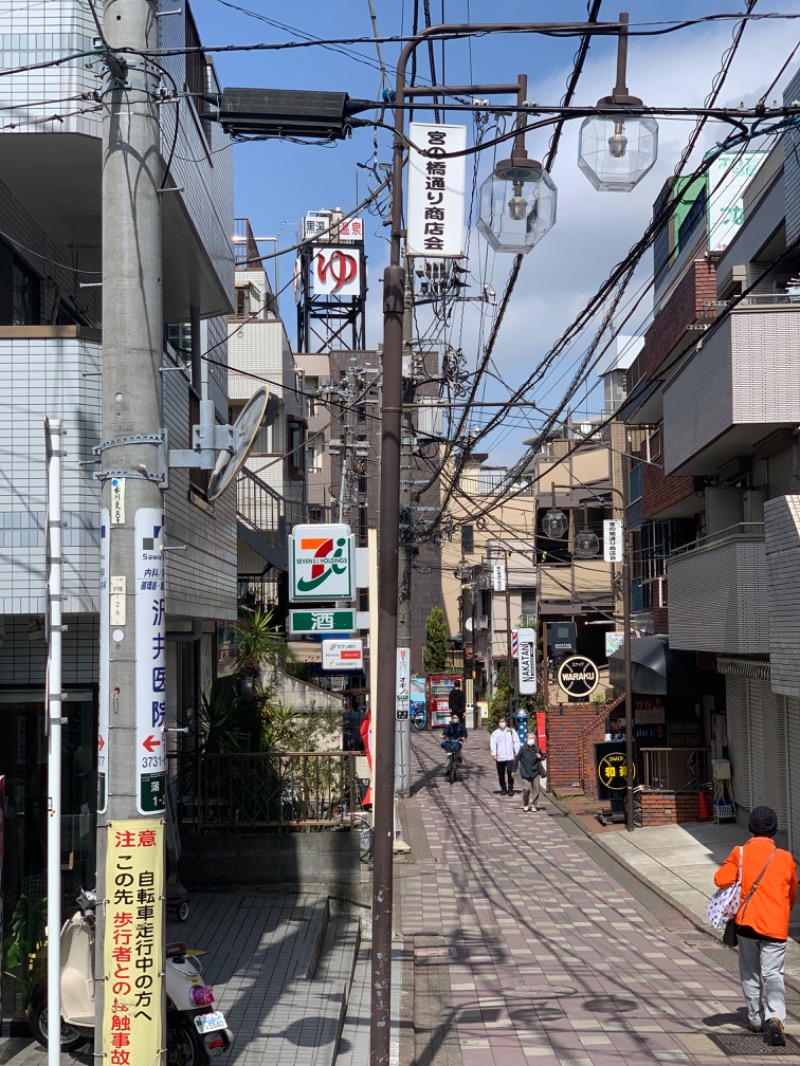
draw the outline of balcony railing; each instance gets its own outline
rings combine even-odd
[[[326,828],[349,825],[361,816],[364,785],[357,777],[355,752],[329,752],[250,753],[238,754],[178,754],[170,757],[172,775],[178,780],[179,815],[182,826],[201,831],[242,831],[260,829]]]
[[[733,539],[745,538],[764,541],[765,532],[765,524],[761,522],[742,522],[707,535],[673,550],[669,558],[672,559],[709,546]]]

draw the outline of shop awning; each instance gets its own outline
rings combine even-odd
[[[666,634],[646,637],[632,638],[631,643],[632,687],[635,694],[656,696],[677,695],[690,692],[693,688],[696,660],[694,652],[671,650]],[[625,689],[624,664],[624,647],[620,647],[609,658],[609,680],[611,685],[619,689]]]

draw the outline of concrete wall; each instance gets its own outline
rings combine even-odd
[[[186,888],[206,886],[220,887],[233,885],[317,888],[336,894],[345,894],[352,898],[358,894],[365,868],[361,861],[361,841],[359,832],[343,830],[334,832],[267,834],[182,834],[182,852],[180,860],[181,879]]]

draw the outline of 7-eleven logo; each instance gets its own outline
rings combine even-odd
[[[310,561],[310,576],[298,578],[297,587],[300,592],[310,592],[319,588],[333,575],[340,576],[347,572],[348,560],[344,556],[348,540],[344,537],[337,538],[329,537],[301,537],[299,562],[307,565]]]

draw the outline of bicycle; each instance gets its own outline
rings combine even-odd
[[[446,774],[448,781],[451,785],[458,780],[459,768],[458,757],[460,752],[456,751],[450,751],[448,758],[448,762]]]
[[[422,731],[426,729],[427,723],[427,716],[424,708],[413,709],[410,717],[411,727],[418,731]]]

